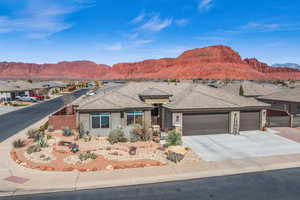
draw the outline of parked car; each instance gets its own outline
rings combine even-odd
[[[37,102],[37,98],[36,97],[24,96],[17,96],[16,99],[20,101],[29,102]]]
[[[36,99],[41,101],[45,99],[45,97],[44,96],[34,95],[36,94],[31,94],[30,97],[38,98]]]

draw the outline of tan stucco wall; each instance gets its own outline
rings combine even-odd
[[[97,136],[108,136],[110,131],[113,129],[120,128],[125,128],[127,125],[127,116],[125,111],[124,116],[124,118],[121,118],[121,112],[114,112],[110,113],[110,128],[106,128],[92,129],[91,120],[91,115],[88,113],[79,113],[78,116],[78,121],[83,123],[84,129],[89,131],[90,133],[90,135]],[[151,111],[145,111],[144,114],[144,123],[146,127],[151,127]]]

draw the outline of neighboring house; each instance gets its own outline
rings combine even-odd
[[[277,92],[267,95],[265,95],[258,97],[258,99],[264,102],[271,104],[271,108],[277,110],[285,111],[293,115],[300,115],[300,88],[296,88],[292,89],[284,89],[279,92]]]
[[[63,92],[64,90],[67,86],[68,85],[64,83],[59,81],[49,81],[45,82],[45,81],[40,83],[45,89],[46,87],[47,93],[48,97],[49,96],[56,93]]]
[[[27,88],[21,88],[15,85],[10,82],[6,81],[0,81],[0,101],[6,101],[4,102],[11,101],[12,101],[16,99],[16,96],[25,95],[25,94],[29,94],[29,89]]]
[[[47,87],[45,86],[40,82],[33,82],[23,81],[17,80],[19,81],[12,81],[8,82],[12,85],[13,85],[21,90],[25,91],[27,91],[19,95],[31,95],[29,94],[43,95],[47,94]]]
[[[210,88],[204,85],[189,83],[139,82],[134,82],[109,90],[105,90],[89,97],[83,97],[75,102],[77,114],[77,125],[81,124],[92,135],[99,135],[104,136],[108,135],[111,130],[117,128],[125,128],[133,124],[141,124],[148,128],[154,125],[159,125],[163,131],[167,131],[176,127],[179,128],[184,136],[193,135],[219,134],[223,133],[238,134],[239,131],[254,130],[260,129],[265,126],[266,120],[266,109],[269,105],[251,98],[247,98],[230,94],[220,89]]]

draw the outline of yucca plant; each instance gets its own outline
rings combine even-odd
[[[13,140],[13,144],[14,148],[21,148],[25,146],[26,145],[25,141],[21,139],[18,139],[14,141]]]

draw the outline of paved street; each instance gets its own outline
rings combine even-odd
[[[4,140],[30,125],[39,120],[58,109],[63,106],[63,99],[64,98],[60,97],[52,100],[31,106],[27,108],[22,109],[2,115],[0,115],[0,142],[4,141]],[[84,89],[74,92],[74,96],[77,98],[88,91],[87,89]]]
[[[75,199],[79,200],[108,199],[115,200],[122,199],[139,200],[162,199],[166,200],[170,199],[207,200],[236,200],[240,199],[247,200],[266,200],[264,199],[281,200],[285,199],[294,200],[292,199],[298,200],[300,195],[300,168],[296,168],[294,169],[280,170],[274,171],[237,175],[200,179],[152,184],[123,187],[110,188],[104,189],[87,190],[72,192],[67,192],[44,194],[9,197],[0,197],[1,200],[8,199],[23,200],[27,199],[36,200],[50,200]]]

